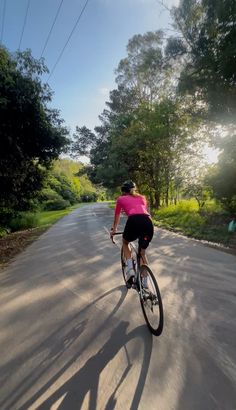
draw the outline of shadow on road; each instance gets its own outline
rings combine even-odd
[[[57,409],[79,409],[83,402],[86,394],[90,393],[90,409],[96,408],[99,378],[102,371],[121,349],[124,349],[127,361],[127,365],[119,379],[113,392],[105,404],[105,410],[114,408],[117,391],[124,382],[132,366],[126,345],[130,341],[134,339],[140,339],[140,350],[142,344],[143,356],[143,361],[140,374],[130,409],[137,409],[142,394],[149,365],[152,348],[152,338],[144,324],[127,334],[128,321],[122,321],[114,328],[114,316],[122,304],[128,291],[123,285],[112,289],[97,298],[64,323],[44,341],[18,355],[12,362],[7,364],[6,369],[1,368],[2,375],[11,368],[23,366],[35,357],[40,357],[22,381],[16,385],[10,396],[1,400],[0,407],[8,410],[17,409],[22,410],[32,408],[49,409],[56,401],[65,396]],[[37,401],[41,403],[48,389],[52,388],[64,374],[79,361],[80,357],[90,349],[97,335],[105,334],[110,325],[114,329],[109,338],[98,352],[91,357],[78,371],[39,406],[33,406]],[[119,298],[109,315],[99,323],[89,334],[89,338],[85,341],[80,342],[81,338],[90,325],[86,315],[90,316],[89,310],[101,300],[117,292],[120,292]],[[43,386],[36,391],[35,386]],[[2,381],[8,382],[5,376]],[[77,351],[76,346],[81,346]]]
[[[122,321],[115,329],[112,333],[109,339],[97,353],[89,359],[81,369],[69,380],[40,405],[36,409],[51,409],[53,405],[61,398],[63,398],[57,409],[65,409],[76,410],[81,409],[85,397],[88,392],[90,392],[88,409],[97,409],[97,403],[99,378],[102,371],[106,366],[116,355],[120,349],[125,348],[126,344],[133,339],[140,338],[144,346],[144,354],[141,366],[141,371],[134,394],[130,408],[132,410],[137,409],[140,401],[146,378],[149,366],[152,349],[152,336],[147,337],[145,326],[141,326],[127,334],[128,322]],[[127,359],[127,366],[122,375],[114,391],[104,406],[106,410],[114,409],[116,404],[116,393],[118,389],[125,380],[132,366],[131,362]],[[34,396],[26,405],[22,407],[22,410],[30,407],[36,401]],[[44,388],[46,391],[51,385],[50,380]]]
[[[89,325],[89,320],[84,315],[96,304],[110,295],[119,292],[120,294],[118,301],[109,314],[90,334],[90,339],[86,342],[86,349],[91,344],[96,335],[102,332],[110,322],[122,304],[127,294],[127,289],[123,286],[118,286],[106,292],[94,300],[70,318],[67,317],[63,324],[47,338],[37,345],[24,351],[21,355],[17,356],[10,362],[0,368],[2,379],[2,386],[7,383],[9,370],[23,366],[34,357],[44,357],[39,361],[37,361],[37,365],[15,388],[15,392],[12,392],[11,396],[0,401],[0,408],[12,410],[30,389],[43,376],[50,372],[50,370],[59,360],[78,340]],[[59,377],[67,368],[71,366],[74,362],[83,352],[85,349],[83,346],[60,370],[57,375]],[[28,405],[24,405],[22,408],[28,408]],[[54,380],[58,377],[53,377]]]

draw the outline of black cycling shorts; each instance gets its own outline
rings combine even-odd
[[[131,242],[137,240],[135,239],[139,239],[139,245],[142,249],[146,249],[152,239],[154,231],[153,224],[151,219],[148,215],[144,214],[137,214],[129,216],[124,229],[123,237],[126,241]]]

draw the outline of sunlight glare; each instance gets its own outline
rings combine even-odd
[[[217,163],[219,154],[221,152],[217,149],[215,149],[209,146],[206,146],[203,151],[204,156],[208,164],[213,164]]]

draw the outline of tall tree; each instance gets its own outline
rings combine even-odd
[[[0,169],[1,191],[0,207],[3,215],[4,209],[21,210],[27,207],[31,198],[41,189],[45,171],[50,165],[51,161],[59,156],[69,142],[67,137],[68,133],[59,115],[58,111],[48,108],[47,103],[51,101],[52,95],[51,91],[47,85],[41,82],[41,74],[47,71],[42,61],[35,60],[28,51],[22,53],[18,52],[15,56],[10,55],[2,46],[0,52]]]
[[[219,162],[214,166],[209,174],[206,179],[208,184],[212,187],[214,196],[222,202],[226,209],[232,212],[236,213],[236,135],[226,137],[218,144],[222,151],[219,157]]]
[[[190,92],[197,96],[199,100],[206,102],[210,116],[218,121],[222,121],[235,122],[236,114],[236,8],[236,4],[235,0],[181,0],[179,7],[173,8],[172,12],[177,29],[181,32],[183,39],[171,39],[167,46],[168,56],[181,58],[185,62],[179,82],[179,87],[182,92]]]
[[[117,84],[125,89],[135,94],[135,100],[139,103],[146,101],[151,103],[159,98],[165,91],[167,79],[169,74],[166,67],[163,50],[163,32],[160,30],[155,32],[148,32],[143,35],[134,35],[129,41],[127,47],[127,57],[121,60],[116,71],[117,76],[116,79]]]

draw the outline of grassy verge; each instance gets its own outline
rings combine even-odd
[[[35,240],[43,233],[53,224],[63,217],[68,214],[73,210],[86,204],[84,203],[82,204],[77,204],[64,210],[43,212],[39,212],[35,214],[31,213],[23,213],[20,217],[12,221],[12,225],[14,232],[9,234],[5,234],[0,240],[0,267],[5,267],[16,255],[22,251],[31,243]]]
[[[172,230],[194,238],[222,244],[226,245],[230,245],[231,235],[228,231],[229,216],[216,205],[212,202],[209,202],[203,210],[199,212],[197,203],[193,200],[182,201],[176,205],[171,205],[154,212],[153,217],[154,223],[158,226]]]
[[[78,204],[64,210],[50,211],[43,211],[38,213],[38,221],[37,226],[39,227],[51,225],[53,224],[63,217],[68,214],[73,210],[84,205],[85,204]]]
[[[63,217],[68,214],[73,210],[84,205],[84,204],[77,204],[63,210],[47,211],[36,212],[34,213],[30,212],[26,212],[22,213],[11,221],[9,227],[11,232],[15,232],[23,230],[35,228],[47,227],[53,224]]]

